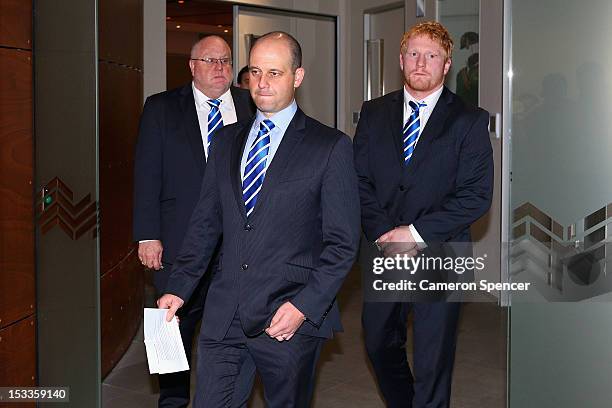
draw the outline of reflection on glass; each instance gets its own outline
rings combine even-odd
[[[612,7],[610,0],[591,0],[583,2],[551,0],[511,0],[507,9],[511,18],[511,51],[512,68],[511,135],[512,154],[511,209],[512,234],[510,268],[512,280],[531,281],[536,289],[526,297],[513,292],[510,326],[510,408],[539,407],[543,408],[608,407],[612,398],[610,352],[612,337],[612,276],[610,243],[612,235],[612,160],[612,139],[608,122],[612,115],[610,73],[612,27],[609,23]]]
[[[453,63],[446,79],[446,86],[458,95],[467,103],[477,106],[479,99],[479,0],[462,0],[448,1],[438,0],[437,4],[438,16],[438,21],[444,25],[450,33],[454,43],[453,58]]]
[[[547,301],[571,301],[591,299],[608,300],[612,291],[612,274],[607,273],[606,229],[612,218],[612,185],[609,181],[611,142],[606,121],[612,113],[608,100],[611,94],[605,67],[611,53],[606,51],[608,35],[601,32],[603,26],[610,35],[610,29],[596,22],[612,8],[605,0],[594,1],[588,11],[569,1],[560,11],[555,1],[545,0],[535,9],[530,2],[513,1],[513,76],[512,127],[512,170],[511,201],[513,213],[513,264],[515,280],[529,280],[540,286],[537,299]],[[582,46],[582,39],[589,38],[589,46]]]

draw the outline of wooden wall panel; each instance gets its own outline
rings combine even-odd
[[[138,259],[135,246],[126,259],[101,278],[101,333],[102,355],[102,376],[105,377],[120,359],[127,349],[141,322],[144,303],[144,276],[142,267]]]
[[[99,58],[102,60],[110,61],[138,68],[142,68],[142,0],[100,0],[99,5]]]
[[[100,226],[101,248],[101,274],[105,273],[123,260],[132,247],[132,214],[133,178],[133,163],[135,143],[137,137],[139,116],[141,111],[142,76],[140,72],[114,64],[100,62],[99,66],[100,84],[100,136],[99,140],[100,186]]]
[[[133,159],[139,119],[142,108],[142,0],[101,0],[99,6],[99,119],[99,174],[101,293],[101,313],[102,377],[106,376],[120,359],[129,346],[141,322],[144,302],[144,280],[143,269],[137,257],[137,245],[132,242]]]
[[[0,370],[0,386],[13,386],[32,387],[37,385],[36,378],[36,339],[35,314],[28,318],[0,330]],[[17,408],[35,408],[37,404],[32,402],[14,403],[4,404],[0,403],[0,407]]]
[[[0,48],[0,327],[3,327],[34,312],[35,296],[33,204],[32,182],[33,178],[32,107],[32,69],[31,52],[27,51]]]
[[[27,49],[32,49],[32,0],[0,0],[0,46],[13,47]]]
[[[36,383],[36,359],[35,340],[36,334],[35,319],[34,314],[26,319],[20,321],[0,330],[0,372],[1,386],[34,386]]]

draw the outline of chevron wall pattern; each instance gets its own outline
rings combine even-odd
[[[37,223],[41,229],[43,235],[47,233],[52,229],[57,226],[69,237],[73,240],[77,240],[91,232],[91,238],[96,238],[99,223],[98,220],[99,211],[97,202],[91,200],[91,194],[88,194],[75,204],[73,191],[59,178],[55,177],[44,186],[43,193],[39,197],[36,204],[37,212]]]

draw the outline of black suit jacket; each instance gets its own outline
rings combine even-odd
[[[206,269],[219,238],[223,237],[221,266],[213,277],[206,301],[201,332],[216,340],[223,339],[237,310],[245,333],[253,337],[263,332],[279,306],[288,300],[308,318],[297,333],[327,338],[332,336],[332,331],[342,329],[335,297],[356,256],[359,239],[359,198],[350,139],[339,131],[325,126],[297,110],[269,167],[253,213],[247,220],[241,188],[240,162],[252,121],[242,122],[223,128],[213,143],[212,156],[204,178],[200,200],[190,222],[190,227],[168,283],[168,292],[187,300]]]
[[[482,109],[469,106],[445,87],[421,135],[408,167],[404,165],[403,152],[403,89],[364,103],[355,137],[355,161],[359,182],[363,229],[367,239],[372,242],[396,226],[412,224],[428,245],[449,242],[470,242],[469,226],[489,209],[492,197],[493,181],[493,161],[488,129],[488,113]]]
[[[186,232],[189,219],[198,200],[202,179],[207,167],[191,82],[185,86],[151,96],[147,98],[141,117],[135,158],[134,181],[133,236],[134,241],[147,240],[161,240],[163,247],[162,261],[167,264],[172,264],[181,245]],[[238,121],[247,120],[253,116],[254,108],[248,91],[230,87]],[[166,270],[155,274],[155,283],[158,291],[162,291],[170,271]]]

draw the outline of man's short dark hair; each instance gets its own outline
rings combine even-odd
[[[242,82],[243,76],[249,73],[248,65],[246,65],[240,70],[237,76],[237,82],[238,84],[242,84]]]
[[[277,39],[284,39],[289,46],[292,59],[292,69],[295,70],[298,68],[302,67],[302,50],[300,45],[298,41],[291,35],[283,31],[274,31],[264,35],[258,39],[258,41],[264,39],[268,38]]]

